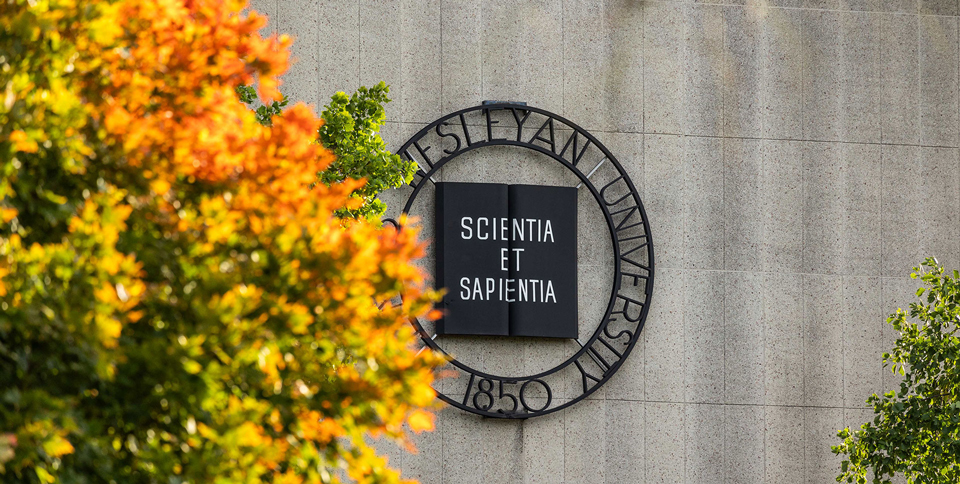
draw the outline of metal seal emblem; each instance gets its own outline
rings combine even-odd
[[[654,279],[654,254],[649,222],[637,190],[621,163],[595,136],[567,119],[543,109],[521,104],[497,102],[468,108],[445,115],[420,130],[406,141],[397,152],[402,158],[414,161],[419,165],[402,213],[411,215],[416,202],[437,179],[441,169],[467,153],[493,147],[506,147],[538,153],[558,163],[576,178],[577,188],[589,190],[606,227],[603,237],[609,236],[609,248],[602,249],[613,257],[602,266],[613,270],[608,274],[609,295],[579,294],[580,300],[601,298],[607,305],[599,321],[580,321],[581,326],[592,330],[580,332],[580,337],[562,341],[570,347],[564,360],[548,369],[527,374],[510,375],[505,371],[483,371],[461,361],[441,346],[443,342],[425,321],[411,321],[425,346],[448,357],[449,365],[457,369],[457,377],[437,380],[437,396],[450,405],[481,416],[496,418],[526,418],[548,414],[568,407],[588,397],[614,376],[639,340],[651,302]],[[524,368],[516,354],[517,364],[497,363],[498,368]],[[523,344],[534,346],[543,342],[530,338]]]

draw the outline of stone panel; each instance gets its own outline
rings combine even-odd
[[[843,357],[844,406],[848,408],[864,407],[867,396],[877,393],[882,394],[881,377],[882,333],[885,317],[881,312],[881,288],[880,279],[875,277],[843,277],[843,284]]]
[[[644,108],[644,80],[643,76],[645,59],[643,55],[644,30],[644,4],[629,0],[605,0],[604,25],[608,39],[607,44],[610,50],[607,56],[607,76],[603,79],[605,91],[602,97],[606,118],[602,124],[616,131],[639,132],[644,130],[643,118]],[[570,105],[564,103],[565,109]]]
[[[863,11],[882,11],[884,6],[885,0],[840,0],[840,9],[844,10]],[[893,0],[898,1],[900,0]]]
[[[724,265],[724,166],[722,140],[717,138],[685,137],[685,149],[683,161],[684,183],[682,194],[684,226],[684,268],[721,270]]]
[[[684,367],[684,317],[685,307],[684,287],[685,271],[675,270],[659,270],[652,304],[645,327],[641,336],[644,340],[645,397],[647,401],[667,401],[678,402],[683,400],[685,393],[681,378]]]
[[[925,257],[933,256],[948,267],[960,267],[960,244],[960,190],[960,151],[954,148],[924,147],[921,150],[922,170],[921,175],[922,210],[916,213],[922,214],[920,229],[924,252],[914,265],[918,265]]]
[[[742,137],[757,138],[762,135],[762,114],[760,109],[762,92],[761,80],[763,52],[761,43],[763,19],[770,10],[754,5],[743,7],[724,7],[723,14],[724,61],[722,65],[723,135],[727,137]]]
[[[804,270],[809,273],[878,275],[880,270],[881,249],[880,244],[880,201],[881,167],[879,146],[847,143],[812,143],[805,143],[803,155],[804,169]]]
[[[561,0],[538,0],[530,2],[515,2],[511,0],[496,0],[482,3],[481,21],[483,26],[482,39],[482,100],[503,100],[522,101],[563,115],[563,6]]]
[[[801,18],[803,65],[803,138],[813,140],[839,140],[839,125],[841,118],[841,87],[844,81],[840,72],[840,47],[839,42],[841,34],[840,12],[815,9],[801,11]]]
[[[804,229],[803,235],[804,251],[804,261],[803,268],[805,273],[826,274],[837,274],[841,273],[842,257],[843,223],[843,184],[845,172],[841,156],[841,147],[839,143],[808,142],[803,145],[803,165],[804,195],[803,211]]]
[[[764,331],[764,274],[741,272],[731,272],[726,274],[723,282],[724,290],[724,374],[724,403],[733,404],[750,404],[759,405],[764,403],[764,348],[765,344]]]
[[[804,408],[792,406],[766,406],[765,411],[765,430],[764,435],[766,452],[765,457],[765,481],[769,483],[794,484],[806,483],[805,477],[804,444],[806,436],[805,429]],[[821,483],[832,482],[825,480]]]
[[[775,214],[775,208],[764,203],[768,187],[764,180],[767,176],[761,149],[764,143],[760,140],[727,138],[723,140],[723,213],[722,222],[724,230],[723,253],[724,268],[728,270],[750,270],[759,266],[761,249],[766,239],[764,218]]]
[[[683,133],[691,135],[718,136],[723,134],[723,72],[724,56],[722,7],[716,5],[692,4],[687,11],[686,59],[681,68],[685,75],[682,111],[685,115],[681,116]]]
[[[643,403],[631,401],[606,400],[605,427],[606,431],[605,442],[605,463],[604,474],[605,482],[609,484],[617,484],[635,481],[643,475],[646,456],[645,439],[644,431],[645,427],[645,407]]]
[[[606,426],[606,401],[600,400],[585,400],[565,410],[564,422],[565,426],[564,443],[564,476],[565,482],[575,482],[589,484],[606,482],[605,472],[606,468],[603,464],[606,460],[606,450],[605,439],[607,435]]]
[[[415,479],[421,484],[443,484],[443,441],[449,431],[445,426],[448,420],[442,416],[437,419],[437,428],[432,432],[425,432],[418,434],[410,432],[413,437],[413,443],[417,449],[416,453],[403,452],[401,456],[402,474],[403,479]],[[445,412],[459,411],[452,409]]]
[[[881,124],[880,109],[882,81],[880,72],[881,38],[881,14],[866,12],[843,12],[838,15],[841,33],[838,52],[840,85],[839,113],[836,121],[837,131],[837,139],[848,142],[877,143],[881,141]]]
[[[885,236],[881,252],[881,274],[885,276],[900,276],[909,275],[911,268],[920,262],[922,244],[919,231],[919,218],[915,215],[921,208],[923,195],[921,191],[921,149],[916,146],[894,146],[884,145],[881,152],[882,162],[882,198],[881,202],[882,220]]]
[[[723,482],[725,469],[723,465],[724,453],[724,406],[694,404],[684,406],[685,446],[685,482],[692,483]]]
[[[523,479],[525,468],[523,428],[523,422],[514,420],[498,419],[486,419],[481,421],[481,429],[482,445],[475,450],[483,452],[482,465],[482,472],[483,482],[490,484],[515,484]]]
[[[762,134],[764,138],[779,139],[801,139],[803,135],[803,113],[804,106],[803,95],[804,83],[803,70],[805,54],[801,40],[801,10],[787,9],[769,9],[764,12],[761,34],[763,52],[761,76],[762,93],[761,98]]]
[[[893,277],[909,275],[911,268],[919,264],[925,257],[934,256],[949,266],[956,267],[960,258],[957,241],[960,236],[958,221],[960,209],[960,160],[958,150],[953,148],[899,146],[882,146],[882,224],[885,235],[882,245],[881,274]]]
[[[317,42],[309,47],[317,52],[318,62],[318,109],[322,111],[322,106],[328,104],[331,96],[339,90],[351,95],[360,85],[360,4],[359,0],[325,1],[319,3],[319,37]]]
[[[534,484],[546,482],[564,482],[564,448],[565,440],[564,419],[564,410],[543,417],[527,420],[522,423],[523,438],[522,457],[524,465],[523,482],[527,484]]]
[[[803,405],[822,407],[823,406],[840,407],[843,402],[843,353],[842,312],[843,304],[841,276],[803,275],[804,301],[804,319],[803,356],[804,378]]]
[[[881,3],[881,10],[887,12],[909,13],[914,14],[918,12],[918,0],[889,0]]]
[[[765,478],[765,455],[767,447],[765,443],[765,412],[763,406],[743,405],[724,406],[724,456],[723,460],[724,472],[723,482],[727,484],[762,484],[768,482]]]
[[[289,97],[292,103],[303,102],[311,106],[316,114],[320,113],[319,97],[320,89],[319,79],[320,67],[320,11],[316,3],[308,0],[294,0],[284,3],[284,7],[279,9],[277,17],[277,28],[279,32],[290,34],[294,41],[291,50],[291,64],[289,70],[282,77],[281,91]]]
[[[645,377],[646,373],[644,363],[645,357],[644,352],[645,340],[641,337],[626,360],[617,372],[603,388],[606,398],[611,401],[617,400],[644,401]]]
[[[566,116],[586,128],[637,132],[642,129],[643,115],[643,6],[627,0],[565,0],[563,5],[564,17],[564,48],[563,103]]]
[[[933,146],[957,146],[960,135],[960,123],[958,119],[958,67],[958,21],[957,17],[921,16],[919,22],[920,124],[920,141],[922,145]],[[956,2],[952,0],[954,5],[952,11],[956,9]]]
[[[880,67],[882,80],[881,119],[882,141],[888,143],[916,144],[920,142],[919,66],[918,17],[914,15],[884,15],[881,19],[881,58]]]
[[[645,404],[645,481],[652,483],[684,483],[684,468],[686,435],[684,431],[685,425],[685,405],[673,403],[650,403]]]
[[[483,47],[482,3],[469,0],[444,0],[441,4],[440,26],[441,34],[441,112],[446,113],[477,105],[483,100],[482,90]]]
[[[277,14],[278,3],[277,0],[251,0],[249,3],[249,9],[253,10],[262,15],[266,16],[268,21],[266,26],[261,31],[261,36],[267,37],[276,30]]]
[[[836,445],[837,441],[836,432],[843,426],[844,418],[844,410],[840,408],[813,408],[809,407],[803,409],[804,432],[804,458],[803,475],[807,484],[820,484],[834,482],[839,471],[841,458],[831,452],[831,445]]]
[[[678,134],[683,132],[683,124],[686,111],[686,82],[684,61],[686,48],[686,13],[689,7],[680,3],[648,3],[644,9],[644,67],[643,76],[644,98],[644,130],[649,133],[665,133]]]
[[[794,141],[767,140],[762,143],[763,173],[761,179],[761,197],[763,233],[759,247],[759,270],[770,272],[798,273],[802,270],[804,246],[804,226],[803,143]]]
[[[683,355],[684,401],[700,403],[722,403],[724,396],[724,360],[717,355],[723,355],[724,347],[723,304],[723,275],[713,271],[687,271],[684,278],[683,332],[684,342]]]
[[[804,289],[802,275],[772,273],[763,275],[764,368],[764,396],[766,405],[800,405],[803,401],[804,379]]]
[[[440,413],[439,418],[443,420],[441,427],[444,431],[442,444],[443,464],[442,474],[444,482],[454,482],[468,484],[482,484],[486,482],[483,454],[483,449],[486,444],[483,438],[483,430],[489,422],[477,416],[463,412],[455,408],[447,408]]]
[[[441,56],[440,33],[440,0],[417,1],[411,0],[360,1],[360,84],[368,87],[384,80],[391,88],[390,97],[393,101],[386,106],[388,120],[427,123],[440,116],[440,66]]]
[[[918,8],[921,15],[929,15],[954,16],[958,15],[958,4],[957,0],[919,0]]]
[[[841,247],[840,272],[844,274],[875,276],[880,275],[882,230],[881,223],[881,149],[879,145],[843,143],[841,147],[840,154],[844,170],[842,196],[843,203],[841,220],[843,228]]]
[[[644,149],[644,189],[642,195],[644,203],[651,225],[651,231],[657,253],[657,266],[665,268],[683,268],[684,227],[683,220],[683,199],[684,173],[683,167],[684,137],[672,135],[646,135]]]

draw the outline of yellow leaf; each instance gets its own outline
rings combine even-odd
[[[124,258],[121,254],[114,253],[102,258],[100,262],[101,267],[105,269],[109,275],[116,275],[119,271],[122,262]]]
[[[40,482],[46,483],[51,483],[55,482],[55,478],[47,471],[43,467],[38,467],[35,469]]]
[[[414,410],[408,418],[408,422],[412,431],[419,433],[425,431],[431,431],[435,430],[435,414],[421,410]]]
[[[166,180],[160,179],[156,179],[150,183],[151,188],[153,192],[159,195],[162,195],[168,192],[171,186]]]
[[[53,435],[42,444],[43,450],[52,457],[59,457],[73,452],[74,448],[70,442],[59,435]]]
[[[252,422],[246,422],[237,429],[238,443],[241,446],[255,447],[262,444],[263,440],[261,436],[261,428]]]
[[[424,406],[428,405],[436,399],[436,391],[428,384],[418,384],[411,390],[411,401],[415,404]]]
[[[96,323],[101,342],[105,347],[113,348],[117,346],[117,340],[122,330],[122,325],[120,321],[113,317],[99,313],[96,318]]]
[[[199,363],[193,360],[187,360],[183,362],[185,372],[186,371],[192,374],[196,374],[201,371],[202,367]]]

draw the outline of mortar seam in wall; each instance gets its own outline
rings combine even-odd
[[[922,60],[921,56],[923,55],[922,45],[920,40],[921,34],[922,24],[919,13],[919,3],[916,18],[917,16],[917,26],[915,34],[915,43],[917,51],[917,65],[915,81],[916,85],[917,98],[921,105],[918,110],[917,119],[917,136],[918,144],[924,142],[924,111],[922,108],[923,93],[921,64]]]
[[[643,412],[643,428],[642,439],[644,459],[642,475],[643,473],[644,482],[649,482],[648,473],[648,445],[646,437],[648,429],[648,421],[649,409],[646,403],[647,396],[646,389],[646,359],[647,355],[646,340],[646,335],[641,334],[643,346],[642,347],[642,362],[644,375],[641,392],[645,401],[642,406]],[[645,99],[645,79],[646,59],[644,54],[646,45],[645,29],[646,21],[646,9],[641,9],[640,27],[641,45],[641,61],[643,64],[640,69],[641,75],[641,100]],[[646,162],[646,156],[647,152],[646,145],[646,134],[640,134],[640,141],[641,148],[640,154],[642,173],[641,184],[641,193],[645,194],[647,185],[645,181],[647,171]],[[644,101],[640,108],[641,112],[641,131],[645,130],[645,116],[646,104]]]
[[[880,112],[882,117],[884,103],[883,88],[885,85],[884,72],[884,52],[883,48],[884,30],[885,19],[881,16],[880,23],[879,61],[880,69]],[[880,237],[880,257],[878,271],[878,275],[880,288],[878,297],[879,311],[882,315],[883,293],[884,256],[885,237]],[[884,151],[881,145],[879,157],[880,161],[879,174],[879,203],[880,223],[882,227],[882,215],[884,212],[884,199],[883,195],[884,191]],[[883,361],[877,363],[879,376],[878,383],[881,389],[884,387],[883,382]],[[882,326],[879,328],[881,347],[883,343],[883,329]],[[883,123],[881,119],[880,128],[881,135],[880,140],[883,141]],[[885,23],[889,24],[889,20]]]
[[[565,28],[564,5],[564,0],[559,0],[561,13],[560,17],[561,37],[561,63],[565,65],[566,57]],[[561,104],[561,115],[566,116],[565,107],[565,68],[561,65],[561,81],[560,86],[561,92],[560,98]],[[566,451],[561,452],[561,468],[560,470],[562,482],[566,482]],[[566,410],[565,408],[562,421],[563,437],[563,449],[567,448],[566,440],[567,432],[566,426],[567,420]],[[604,398],[607,396],[604,392]]]
[[[357,55],[357,76],[356,78],[357,82],[356,86],[359,88],[361,84],[361,68],[362,62],[361,58],[362,54],[362,46],[361,23],[361,0],[357,0],[357,37],[358,41],[357,48],[358,46]]]
[[[479,9],[479,24],[481,32],[481,38],[479,44],[480,54],[479,52],[480,68],[480,97],[482,101],[485,97],[484,90],[484,73],[483,75],[484,57],[483,53],[484,51],[484,41],[483,34],[485,31],[483,27],[484,23],[483,14],[483,4],[480,4]]]
[[[722,406],[745,407],[765,407],[788,408],[834,409],[843,410],[869,410],[870,406],[827,405],[783,404],[761,403],[747,403],[727,402],[705,401],[684,401],[662,400],[642,400],[626,398],[610,398],[609,400],[614,401],[648,403],[675,405],[705,405]]]
[[[443,74],[443,29],[443,0],[439,0],[439,37],[438,50],[439,70],[440,74],[439,79],[439,85],[440,92],[438,106],[438,116],[443,116],[446,110],[444,104],[445,100],[443,86],[444,77]],[[440,181],[444,180],[443,176],[444,170],[441,168],[438,174]]]
[[[845,405],[847,399],[846,374],[847,370],[846,361],[846,351],[844,351],[844,344],[846,341],[847,318],[843,315],[843,310],[842,308],[840,314],[843,319],[841,323],[841,341],[840,345],[841,361],[841,380],[840,393],[841,405]],[[843,307],[846,307],[846,298],[848,293],[845,281],[846,277],[844,276],[840,276],[840,300]]]
[[[893,15],[913,15],[927,17],[960,18],[960,13],[954,15],[930,13],[923,13],[919,12],[919,6],[914,12],[902,11],[868,10],[840,9],[834,8],[799,7],[775,5],[769,5],[767,8],[785,10],[810,11],[840,13],[871,13]],[[755,7],[755,5],[739,5],[717,2],[702,2],[698,1],[694,2],[670,0],[647,0],[647,3],[674,4],[689,4],[693,3],[698,5],[740,8]]]
[[[443,80],[444,80],[443,71],[443,0],[439,0],[439,42],[438,46],[439,52],[439,70],[440,74],[439,79],[440,88],[439,105],[439,111],[438,115],[442,116],[445,110],[443,105],[444,103]],[[440,174],[442,182],[442,170]]]
[[[681,341],[683,386],[682,401],[688,401],[687,390],[687,334],[689,329],[687,325],[687,308],[683,307],[681,328],[683,332]],[[681,181],[680,185],[683,195],[686,195],[685,184],[687,177],[687,159],[688,139],[686,133],[688,129],[686,116],[680,119],[680,127],[683,132],[680,136],[681,148]],[[687,446],[687,439],[690,422],[685,408],[681,406],[681,421],[683,448],[683,474],[685,482],[690,482],[689,473],[690,469]],[[688,39],[688,16],[692,7],[688,6],[680,6],[684,16],[682,24],[682,34],[684,39]],[[683,238],[688,234],[688,216],[686,205],[681,204],[681,221]],[[684,270],[683,276],[683,292],[684,302],[687,303],[690,274]],[[684,42],[682,53],[684,62],[689,62],[690,50],[690,42]],[[684,74],[683,95],[681,99],[681,109],[685,111],[685,105],[687,90],[687,79]],[[681,257],[681,265],[687,266],[687,248],[685,244]]]
[[[806,344],[807,322],[805,277],[800,275],[801,313],[801,359],[800,363],[803,370],[801,374],[801,403],[805,403],[806,397],[807,380],[806,357]],[[806,172],[804,162],[806,147],[801,143],[800,150],[801,200],[800,209],[801,225],[805,220],[806,212],[805,208],[806,192]],[[807,67],[805,57],[801,54],[801,74],[800,105],[802,110],[804,105],[803,92],[804,75]],[[800,236],[801,240],[801,252],[800,263],[801,271],[805,266],[804,262],[805,236],[806,230],[801,226]],[[805,474],[807,462],[807,445],[803,445],[803,458],[801,469]],[[799,23],[800,48],[803,49],[803,29],[804,23],[801,15]],[[806,426],[805,414],[801,419],[801,433],[805,438]],[[803,138],[803,117],[801,116],[800,134]]]
[[[726,372],[727,368],[726,323],[726,302],[727,291],[724,290],[721,306],[721,316],[723,320],[722,328],[724,333],[723,356],[723,390],[724,400],[727,400]],[[720,206],[724,208],[726,201],[726,183],[725,154],[724,143],[721,138],[720,143],[721,189],[720,193],[721,201]],[[724,20],[726,10],[720,7],[721,46],[724,57],[728,55],[727,42],[727,31]],[[719,92],[721,109],[720,114],[720,132],[726,136],[726,129],[724,121],[726,102],[725,90],[721,88]],[[723,444],[723,463],[726,467],[727,449],[726,438]],[[726,267],[725,256],[726,250],[721,250],[721,267]],[[722,284],[726,288],[726,276],[725,273],[722,277]],[[724,235],[726,232],[726,221],[722,220]],[[724,410],[724,429],[726,430],[726,414]],[[724,236],[723,243],[725,249],[726,244]]]

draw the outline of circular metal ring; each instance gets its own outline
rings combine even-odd
[[[604,315],[587,342],[577,341],[581,348],[561,363],[546,371],[522,377],[493,375],[475,369],[459,361],[442,349],[417,320],[411,321],[427,346],[445,355],[454,366],[471,375],[462,401],[455,400],[439,391],[437,397],[456,407],[483,416],[501,418],[525,418],[547,414],[567,407],[587,397],[601,386],[618,370],[637,342],[648,312],[652,295],[654,276],[654,256],[649,223],[637,190],[624,169],[610,151],[586,130],[560,116],[539,108],[506,103],[471,107],[443,116],[420,130],[402,145],[398,152],[403,157],[417,162],[421,167],[417,174],[419,179],[411,183],[413,190],[403,209],[403,214],[408,214],[421,191],[442,167],[463,154],[482,148],[497,146],[513,146],[534,151],[552,158],[578,177],[582,185],[588,188],[603,213],[610,234],[614,260],[613,286]],[[489,382],[498,381],[501,396],[517,397],[504,392],[504,385],[521,383],[520,397],[524,412],[493,411],[493,397],[488,405],[470,405],[469,397],[476,378]],[[573,364],[581,374],[583,393],[552,408],[553,394],[548,384],[541,379],[556,373]],[[442,150],[445,156],[434,162],[425,155],[431,147],[423,148],[418,143],[433,130],[440,136],[452,136],[439,128],[459,124],[466,139],[466,147],[456,135],[457,148],[453,150]],[[509,109],[518,122],[516,139],[493,138],[490,112]],[[523,391],[530,382],[537,382],[547,390],[547,403],[539,410],[531,410],[523,400]],[[472,141],[465,116],[478,112],[485,116],[487,136],[485,140]],[[599,190],[589,178],[605,161],[609,161],[616,171],[617,177]],[[603,154],[603,160],[587,175],[579,167],[582,157],[591,144]],[[522,113],[524,122],[533,112],[547,119],[536,134],[523,141],[524,126],[518,113]],[[644,280],[644,298],[640,301],[621,294],[622,280],[632,278],[634,287]],[[636,326],[611,334],[608,328],[615,313]],[[572,131],[566,145],[558,153],[555,139],[556,124]],[[605,196],[606,190],[618,185],[627,194],[609,201]],[[594,362],[600,371],[598,375],[588,371],[580,361],[585,356]],[[613,346],[625,335],[627,339],[620,352]],[[634,318],[628,313],[631,303],[640,309]],[[622,234],[629,228],[643,233],[629,237]],[[635,246],[625,253],[620,245],[628,242]],[[623,262],[628,264],[633,272],[623,273]],[[422,160],[410,155],[411,148],[415,148]],[[645,256],[646,265],[636,261],[638,255]],[[578,151],[578,136],[584,139],[582,149]],[[615,311],[618,300],[623,300],[622,310]],[[573,150],[567,154],[572,138]],[[492,389],[483,391],[485,397]],[[544,136],[549,129],[549,140]]]

